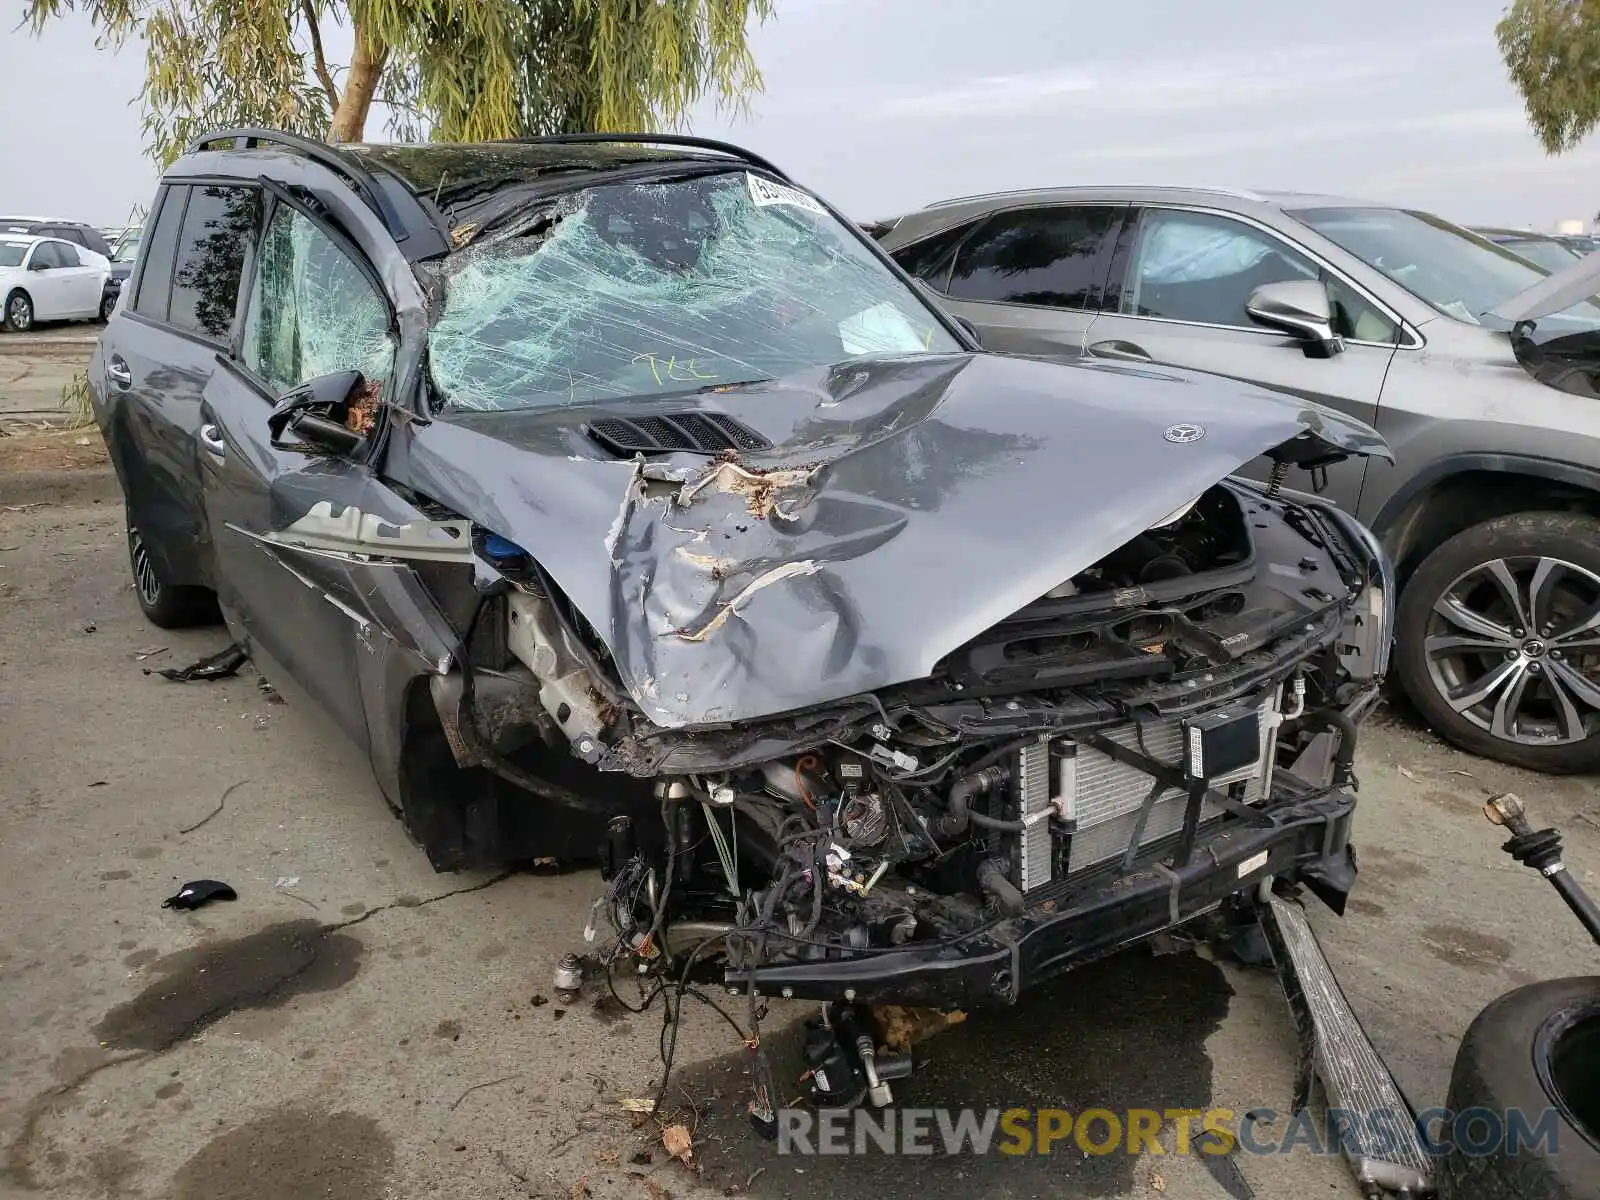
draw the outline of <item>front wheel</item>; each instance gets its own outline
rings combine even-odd
[[[160,628],[171,629],[213,623],[218,617],[215,599],[212,593],[201,587],[168,585],[162,578],[159,567],[137,528],[130,524],[128,531],[129,553],[135,593],[140,609],[149,621]]]
[[[34,309],[30,297],[19,289],[12,292],[6,299],[0,324],[8,331],[22,333],[30,330],[34,323]]]
[[[1498,518],[1465,530],[1429,553],[1406,583],[1398,607],[1395,648],[1397,669],[1408,695],[1431,724],[1449,742],[1478,755],[1544,772],[1573,773],[1600,768],[1600,521],[1584,515],[1532,511]]]

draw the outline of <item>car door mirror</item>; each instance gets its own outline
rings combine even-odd
[[[1265,284],[1255,289],[1247,301],[1246,310],[1251,319],[1262,326],[1282,332],[1299,339],[1308,357],[1331,357],[1344,349],[1343,339],[1335,332],[1333,310],[1326,285],[1319,281],[1306,279],[1282,281]]]
[[[268,416],[268,428],[273,447],[304,452],[330,451],[348,455],[362,443],[363,435],[346,426],[350,398],[366,384],[360,371],[346,371],[327,374],[311,379],[281,396]]]
[[[50,262],[44,261],[37,253],[29,265],[29,270],[37,272],[49,270],[51,266]]]

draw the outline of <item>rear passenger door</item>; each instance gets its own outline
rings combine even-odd
[[[989,215],[947,246],[948,234],[898,252],[896,258],[938,293],[943,307],[976,327],[985,349],[1001,353],[1079,358],[1108,274],[1113,244],[1127,206],[1111,205],[1052,205],[1009,210]]]
[[[1295,394],[1373,423],[1386,373],[1402,332],[1399,320],[1343,277],[1266,228],[1231,215],[1193,209],[1149,207],[1139,212],[1119,241],[1113,277],[1086,339],[1087,355],[1128,362],[1165,364],[1205,371]],[[1310,358],[1297,340],[1254,323],[1245,310],[1252,291],[1268,282],[1321,279],[1328,289],[1345,350],[1328,358]],[[1353,458],[1330,468],[1325,495],[1345,508],[1355,509],[1364,475],[1365,460]],[[1272,464],[1262,457],[1240,473],[1265,480]]]
[[[173,585],[212,586],[212,559],[203,518],[198,444],[202,393],[233,336],[243,267],[259,226],[260,194],[255,187],[201,181],[168,186],[158,201],[147,248],[133,281],[134,295],[101,337],[106,389],[115,396],[106,437],[127,496],[130,523],[139,529],[165,581]]]
[[[67,316],[82,317],[98,315],[104,278],[102,269],[84,260],[77,245],[64,241],[51,242],[61,263],[61,277],[64,282],[63,293],[67,299]]]

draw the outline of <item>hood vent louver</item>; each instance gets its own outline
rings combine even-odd
[[[679,452],[717,454],[728,450],[755,451],[769,449],[771,445],[764,437],[725,414],[710,412],[689,412],[631,418],[607,417],[594,420],[586,425],[589,436],[610,452],[619,456],[646,455]]]

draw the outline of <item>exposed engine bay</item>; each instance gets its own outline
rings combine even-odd
[[[472,639],[474,731],[452,730],[459,757],[483,762],[526,789],[576,804],[584,788],[536,775],[552,750],[566,749],[594,779],[616,781],[599,849],[604,885],[585,932],[609,966],[630,960],[645,972],[721,964],[727,980],[781,979],[785,970],[972,943],[1032,914],[1054,912],[1118,881],[1188,866],[1220,825],[1270,826],[1275,777],[1321,738],[1324,762],[1292,785],[1296,802],[1312,801],[1346,783],[1355,729],[1343,712],[1381,675],[1386,596],[1378,560],[1332,509],[1301,505],[1244,483],[1224,481],[943,659],[928,678],[799,713],[719,728],[668,731],[639,718],[606,673],[605,649],[516,547],[487,541],[480,550],[513,585],[481,607]],[[786,994],[836,996],[841,985],[813,973],[781,985]],[[453,676],[434,680],[442,714],[459,711]],[[530,725],[525,697],[532,686],[541,711]],[[537,726],[540,743],[516,747]]]

